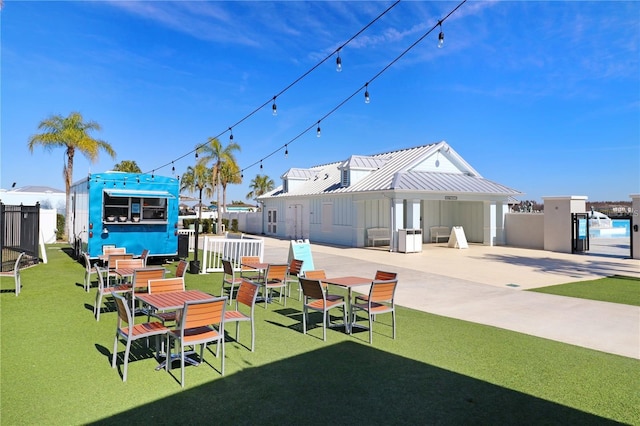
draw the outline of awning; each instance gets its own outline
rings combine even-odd
[[[113,189],[103,191],[108,195],[112,197],[126,197],[149,198],[160,198],[175,199],[175,196],[167,191],[156,191],[134,190]]]

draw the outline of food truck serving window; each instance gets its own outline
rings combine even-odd
[[[147,191],[125,190],[104,190],[103,207],[103,221],[108,222],[135,223],[142,222],[163,222],[167,220],[168,199],[176,197],[165,191]]]

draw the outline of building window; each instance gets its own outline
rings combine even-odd
[[[350,182],[349,181],[349,170],[347,169],[343,169],[341,172],[341,186],[344,187],[348,187]]]
[[[321,228],[322,232],[329,233],[333,231],[333,203],[322,203],[322,219]]]
[[[267,233],[270,234],[276,234],[277,232],[276,224],[277,222],[277,212],[274,208],[274,210],[268,210],[267,213]]]

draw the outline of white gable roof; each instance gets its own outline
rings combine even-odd
[[[260,198],[349,193],[388,190],[407,190],[431,192],[496,194],[505,195],[517,195],[521,192],[502,185],[486,180],[444,141],[436,143],[369,156],[354,155],[346,160],[305,169],[291,169],[282,176],[284,177],[293,170],[305,170],[305,178],[296,173],[296,177],[305,179],[286,192],[280,187]],[[346,168],[369,171],[366,175],[346,187],[341,186],[341,170]]]

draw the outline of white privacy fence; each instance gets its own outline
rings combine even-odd
[[[241,256],[258,256],[262,262],[264,251],[264,239],[248,238],[243,236],[237,237],[228,236],[224,238],[206,236],[204,240],[203,255],[201,273],[216,272],[223,272],[221,259],[230,259],[235,268],[239,268]]]

